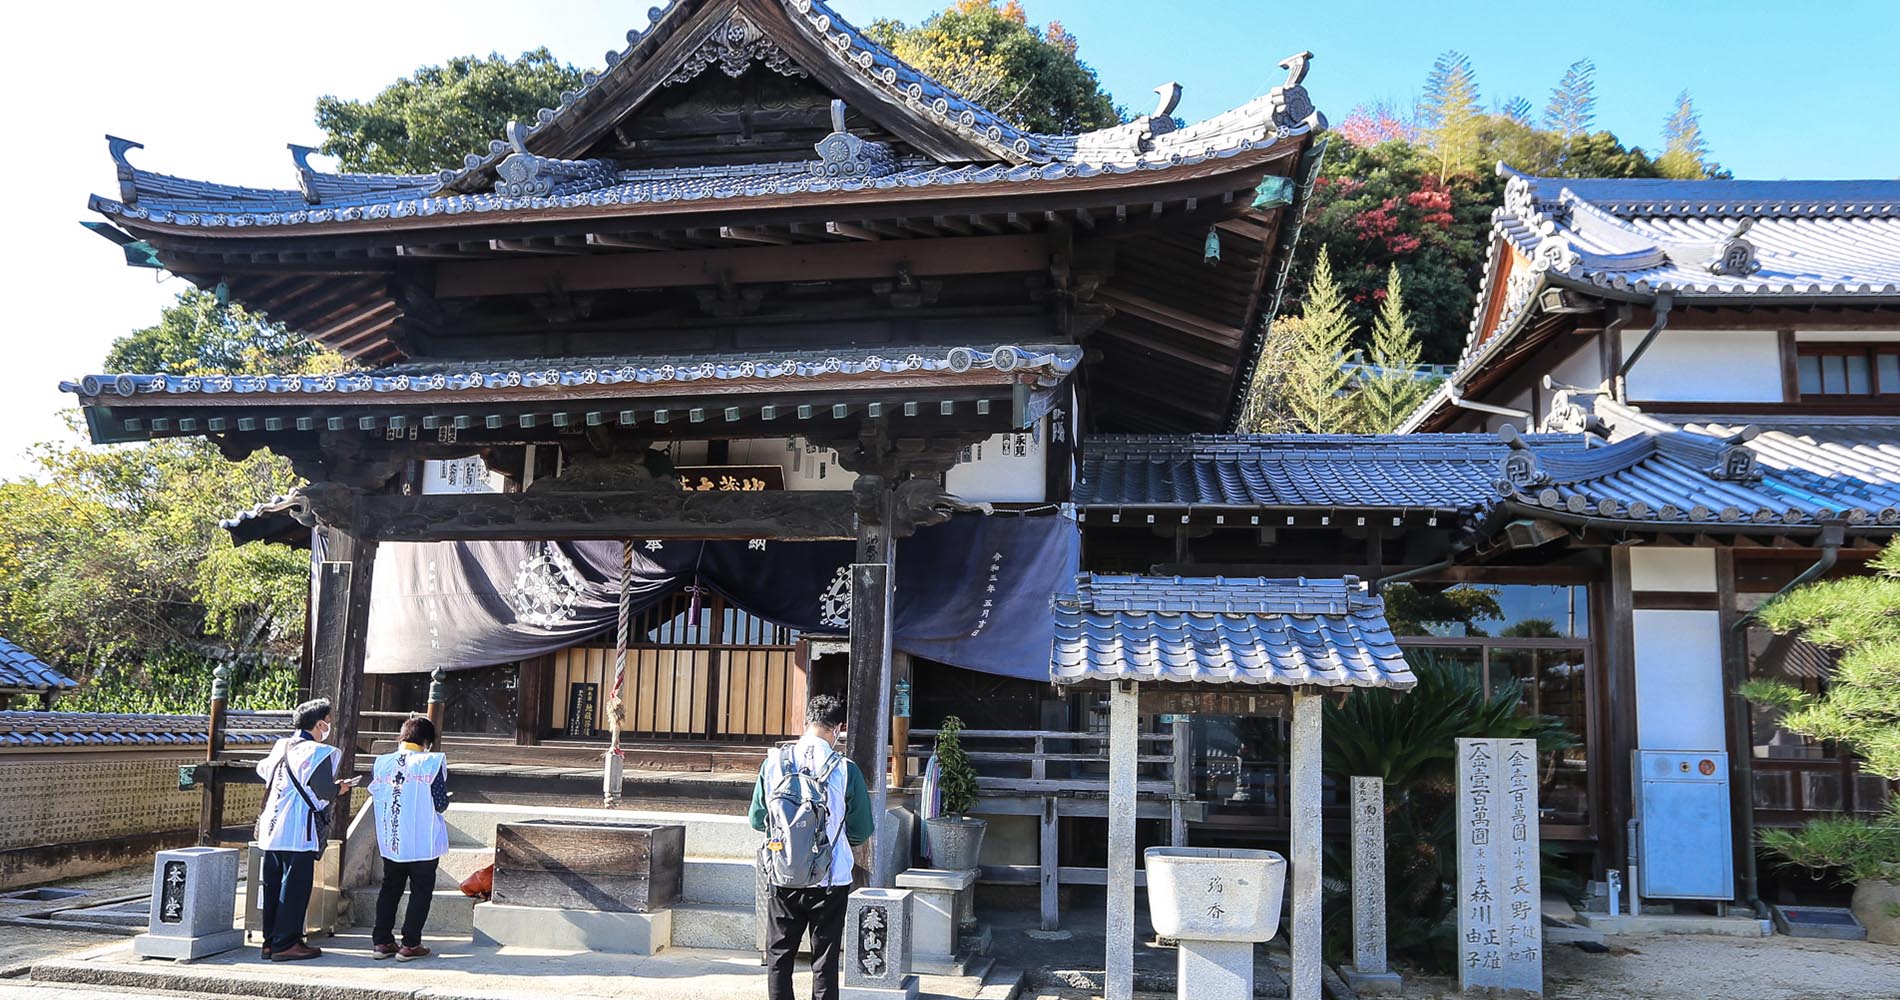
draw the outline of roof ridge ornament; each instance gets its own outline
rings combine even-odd
[[[294,165],[298,173],[298,186],[306,203],[318,205],[321,201],[321,195],[316,185],[315,176],[316,172],[308,161],[309,156],[318,151],[315,147],[289,143],[287,147],[291,154]]]
[[[144,149],[143,143],[106,134],[110,154],[115,163],[120,189],[121,201],[128,205],[137,204],[136,169],[129,162],[127,155],[131,149]]]
[[[1753,243],[1743,237],[1755,224],[1755,218],[1749,217],[1743,219],[1731,233],[1723,239],[1714,257],[1707,262],[1706,266],[1711,273],[1738,277],[1744,277],[1759,271],[1761,266],[1756,257],[1756,249]]]
[[[820,160],[812,165],[812,173],[836,177],[882,177],[894,173],[896,166],[894,151],[889,145],[864,139],[849,132],[846,127],[846,106],[843,100],[835,99],[830,102],[830,114],[833,131],[813,146]]]
[[[1310,127],[1314,132],[1327,128],[1325,116],[1318,111],[1302,84],[1314,54],[1310,51],[1301,51],[1282,60],[1278,65],[1288,71],[1286,80],[1270,92],[1269,97],[1272,109],[1272,118],[1282,138],[1303,125]]]
[[[1541,468],[1535,452],[1514,425],[1504,424],[1498,429],[1497,437],[1511,449],[1500,465],[1500,480],[1494,484],[1499,493],[1507,497],[1537,487],[1548,485],[1552,480],[1548,472]]]

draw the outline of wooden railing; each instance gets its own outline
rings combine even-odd
[[[1864,774],[1852,758],[1757,758],[1751,762],[1755,814],[1758,825],[1773,826],[1797,825],[1817,816],[1842,813],[1874,814],[1884,810],[1890,797],[1895,793],[1894,784],[1876,775]]]
[[[1061,885],[1106,885],[1106,868],[1060,865],[1059,819],[1066,817],[1106,818],[1108,792],[1106,734],[1031,730],[964,730],[959,734],[978,776],[978,816],[1035,815],[1039,821],[1037,865],[985,865],[981,872],[983,882],[1038,886],[1042,927],[1048,931],[1059,928],[1058,892]],[[1168,732],[1139,735],[1136,817],[1169,820],[1170,845],[1186,845],[1188,822],[1200,819],[1204,808],[1192,797],[1192,746],[1186,722],[1176,722]],[[934,734],[925,731],[912,734],[905,755],[907,759],[905,791],[914,801],[921,790],[921,773],[933,751]],[[1142,873],[1137,871],[1137,884],[1144,884]]]

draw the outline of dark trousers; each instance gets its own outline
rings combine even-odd
[[[768,980],[768,1000],[795,1000],[792,985],[793,971],[798,950],[808,928],[812,937],[813,1000],[837,1000],[839,993],[839,967],[846,909],[851,885],[794,889],[775,887],[770,901],[767,952]]]
[[[371,938],[374,944],[395,944],[393,931],[397,907],[406,886],[411,894],[403,922],[401,944],[409,948],[420,944],[422,930],[430,910],[435,885],[439,859],[409,862],[399,862],[383,858],[384,877],[377,900],[375,924]]]
[[[286,949],[302,942],[317,852],[267,851],[263,863],[262,921],[265,944],[274,951]]]

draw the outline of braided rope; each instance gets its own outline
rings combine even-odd
[[[610,754],[621,755],[621,721],[627,650],[630,634],[634,543],[631,539],[623,540],[615,657],[615,675],[609,703],[609,726],[611,734]]]

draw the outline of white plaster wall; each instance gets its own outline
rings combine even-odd
[[[1033,430],[1022,434],[998,434],[967,448],[957,464],[948,471],[944,486],[949,493],[967,500],[982,502],[1040,502],[1046,500],[1048,417],[1044,417]]]
[[[1663,548],[1635,547],[1630,550],[1631,586],[1632,591],[1659,591],[1712,593],[1717,589],[1714,550],[1699,548]]]
[[[1721,631],[1718,611],[1639,609],[1632,612],[1633,620],[1637,706],[1637,742],[1640,749],[1720,752],[1724,747],[1724,705],[1721,664]]]
[[[1664,329],[1626,378],[1628,398],[1638,401],[1733,402],[1782,402],[1783,398],[1778,333],[1772,330],[1720,331]],[[1627,360],[1641,343],[1647,329],[1622,330],[1622,356]]]
[[[424,461],[421,488],[423,494],[505,493],[507,479],[499,473],[490,471],[478,455],[457,459]]]
[[[1550,374],[1555,381],[1559,383],[1587,388],[1595,387],[1602,381],[1602,374],[1597,340],[1591,337],[1575,352],[1552,367]]]

